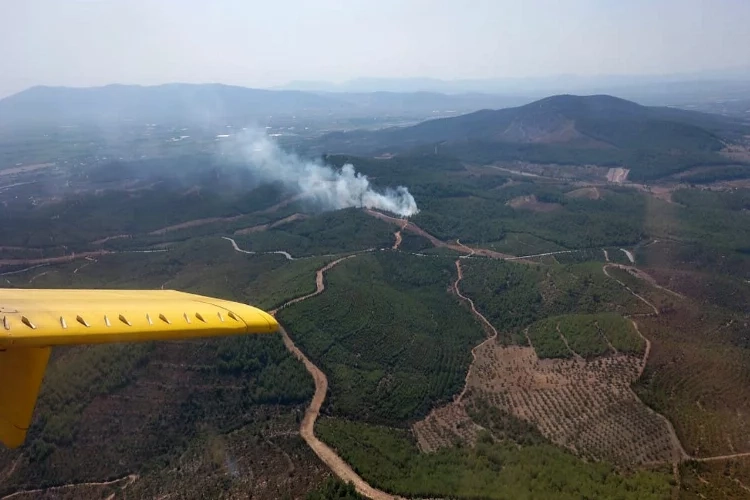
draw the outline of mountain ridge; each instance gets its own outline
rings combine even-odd
[[[519,144],[559,144],[579,148],[654,149],[675,149],[691,151],[717,151],[738,131],[749,129],[738,121],[721,116],[672,108],[643,106],[634,102],[608,95],[577,96],[566,94],[547,97],[522,106],[493,110],[486,109],[459,116],[429,120],[412,126],[372,131],[355,131],[330,134],[324,141],[330,149],[345,149],[390,148],[397,150],[421,145],[473,141]]]
[[[0,100],[0,124],[19,123],[67,124],[72,123],[107,123],[127,121],[144,122],[193,122],[204,123],[233,121],[240,122],[273,115],[300,116],[326,116],[330,115],[368,116],[383,114],[428,116],[436,110],[463,113],[486,107],[502,107],[526,102],[523,98],[483,94],[446,95],[434,92],[397,93],[393,92],[333,93],[292,90],[268,90],[213,83],[202,84],[169,83],[152,86],[115,84],[97,87],[35,86]]]

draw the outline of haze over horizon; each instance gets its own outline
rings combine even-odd
[[[457,2],[419,0],[378,2],[322,0],[313,4],[298,0],[250,3],[233,0],[205,4],[194,0],[153,2],[144,0],[55,2],[46,0],[0,4],[0,44],[9,49],[0,53],[0,98],[35,85],[93,86],[115,83],[151,85],[172,82],[216,82],[253,87],[276,87],[295,80],[340,82],[364,77],[466,79],[534,78],[565,74],[587,77],[599,75],[660,75],[719,71],[735,68],[750,68],[750,32],[746,28],[750,3],[738,0],[684,0],[613,2],[574,0],[563,5],[547,0],[518,3],[510,1],[473,1],[470,9]]]

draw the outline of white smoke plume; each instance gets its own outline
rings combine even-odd
[[[415,200],[406,187],[386,188],[381,191],[374,189],[367,176],[356,172],[353,165],[345,164],[340,171],[321,162],[303,159],[294,154],[284,151],[263,132],[247,130],[238,135],[232,143],[240,148],[241,158],[253,172],[268,181],[279,181],[300,193],[302,197],[316,202],[326,209],[339,209],[351,207],[360,207],[380,209],[404,217],[415,215],[418,211]]]

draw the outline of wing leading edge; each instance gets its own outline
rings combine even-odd
[[[107,290],[62,290],[0,289],[0,441],[9,447],[16,447],[24,442],[52,346],[97,343],[149,341],[258,333],[274,333],[278,327],[276,320],[270,315],[254,307],[234,302],[175,291]]]

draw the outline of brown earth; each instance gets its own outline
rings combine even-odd
[[[241,235],[250,234],[271,229],[299,220],[303,220],[310,217],[306,214],[296,213],[271,223],[257,225],[241,229],[235,231],[233,235]]]
[[[114,487],[121,492],[125,491],[128,487],[138,480],[139,475],[131,474],[114,480],[99,482],[72,483],[43,489],[23,490],[1,497],[0,500],[31,498],[41,499],[46,498],[53,499],[73,499],[85,497],[89,498],[96,497],[102,498],[105,493],[110,493]],[[112,492],[111,497],[116,496]]]
[[[370,209],[364,209],[365,213],[382,220],[402,227],[402,231],[407,231],[427,239],[431,244],[437,248],[447,248],[460,253],[468,253],[494,259],[505,259],[514,257],[510,255],[483,248],[474,248],[458,243],[445,242],[435,237],[407,219],[398,218]]]
[[[133,235],[125,234],[121,234],[119,235],[110,236],[103,238],[99,239],[91,242],[91,244],[98,245],[105,243],[109,241],[120,239],[125,239],[133,237],[131,236]]]
[[[506,205],[519,210],[529,210],[535,212],[551,212],[562,208],[562,205],[555,203],[540,202],[535,195],[529,195],[527,196],[522,196],[514,198],[507,202]]]
[[[246,214],[239,214],[239,215],[228,217],[216,217],[197,219],[188,221],[173,225],[168,226],[149,232],[148,235],[162,235],[169,232],[205,225],[217,222],[230,222],[238,219],[244,216]]]
[[[301,361],[313,378],[315,383],[315,393],[300,426],[300,435],[315,453],[332,471],[340,479],[345,482],[351,482],[359,493],[374,500],[391,500],[398,497],[389,494],[373,487],[358,475],[335,451],[316,437],[314,431],[314,427],[328,390],[328,383],[326,375],[306,357],[304,353],[296,346],[284,328],[280,326],[280,332],[286,347],[297,359]],[[325,291],[324,273],[346,259],[355,257],[355,255],[350,255],[331,262],[316,272],[316,291],[310,294],[290,300],[270,313],[274,315],[281,309],[315,296]]]
[[[413,426],[420,448],[428,452],[459,442],[473,442],[480,428],[471,419],[465,409],[475,398],[490,402],[494,406],[534,425],[551,441],[583,455],[597,459],[605,458],[626,465],[668,462],[675,463],[687,457],[669,422],[663,417],[644,405],[630,387],[641,375],[650,351],[650,343],[644,338],[647,346],[643,358],[620,354],[611,355],[587,361],[579,357],[565,360],[540,360],[532,347],[513,346],[505,347],[494,341],[496,330],[460,291],[459,284],[462,277],[460,261],[456,261],[459,277],[454,285],[455,293],[470,305],[474,314],[494,335],[471,351],[475,358],[468,372],[465,387],[453,403],[434,410],[424,419]]]
[[[626,181],[630,170],[625,168],[610,168],[607,174],[607,181],[614,183],[622,183]]]

